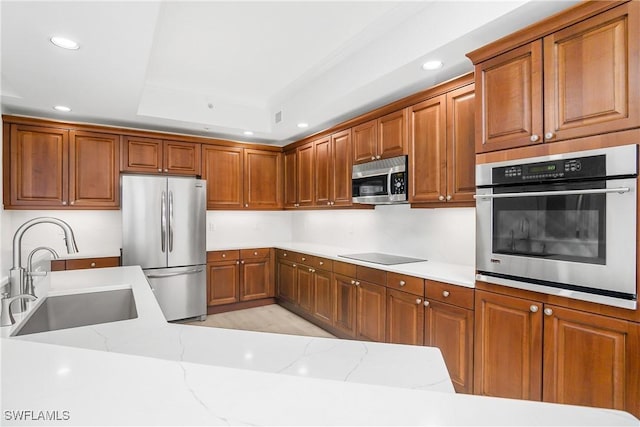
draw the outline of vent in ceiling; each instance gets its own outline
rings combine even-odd
[[[275,122],[276,124],[281,122],[282,120],[282,111],[279,111],[275,113]]]

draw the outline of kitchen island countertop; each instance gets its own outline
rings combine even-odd
[[[454,394],[439,351],[432,348],[238,331],[166,323],[139,267],[121,267],[52,273],[38,285],[38,293],[61,294],[132,287],[139,317],[129,320],[8,338],[18,326],[2,328],[2,416],[6,424],[43,424],[43,417],[54,416],[61,418],[55,425],[133,425],[342,424],[438,424],[508,424],[637,425],[638,421],[626,412]]]

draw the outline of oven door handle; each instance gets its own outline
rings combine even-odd
[[[477,194],[472,197],[477,200],[484,201],[493,199],[504,198],[529,197],[548,196],[576,195],[589,194],[599,194],[616,193],[623,194],[631,191],[630,187],[620,187],[616,188],[593,189],[575,190],[544,191],[536,192],[509,193],[491,194]]]

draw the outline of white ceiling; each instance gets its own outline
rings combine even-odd
[[[210,136],[283,145],[391,101],[472,70],[465,53],[578,2],[572,1],[326,1],[247,2],[243,1],[72,1],[2,1],[0,5],[2,46],[0,67],[2,112]],[[60,34],[80,42],[80,50],[67,51],[50,44],[49,37]],[[423,71],[421,65],[426,59],[441,59],[446,65],[438,71]],[[70,113],[57,113],[51,107],[65,104],[73,109]],[[308,129],[298,129],[298,122],[309,122]],[[282,112],[282,122],[275,123],[275,113]],[[244,136],[243,131],[254,131],[254,136]]]

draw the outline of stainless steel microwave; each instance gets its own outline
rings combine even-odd
[[[355,203],[366,204],[385,204],[408,203],[407,155],[395,157],[354,165],[352,171],[352,201]]]
[[[623,146],[478,165],[476,171],[477,195],[476,264],[478,272],[477,280],[630,309],[637,308],[636,281],[636,246],[638,149],[637,145]]]

